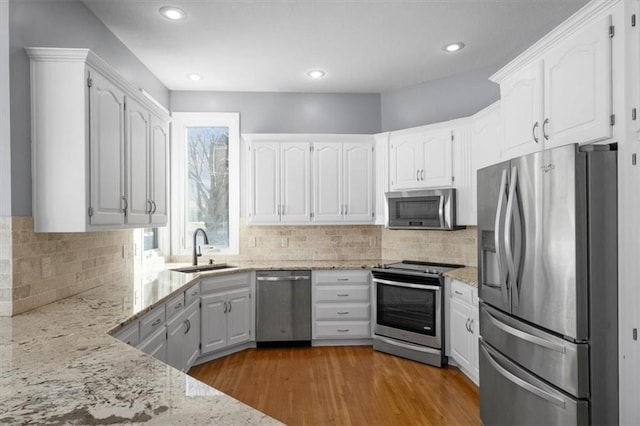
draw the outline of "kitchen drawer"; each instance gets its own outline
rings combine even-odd
[[[370,281],[370,272],[366,270],[321,270],[319,271],[313,271],[313,281],[314,285],[343,285],[347,284],[352,285],[368,285]]]
[[[135,321],[135,322],[127,326],[121,330],[112,337],[114,337],[130,345],[135,346],[139,343],[140,339],[139,326],[139,321]]]
[[[369,285],[361,285],[357,286],[337,286],[315,287],[315,302],[370,302],[370,289]]]
[[[237,273],[223,276],[203,278],[200,283],[200,288],[201,294],[206,294],[220,291],[226,289],[242,287],[248,287],[250,284],[250,273]]]
[[[370,320],[370,303],[350,304],[352,303],[338,304],[320,303],[315,306],[316,312],[315,320],[320,320]]]
[[[164,327],[165,317],[165,305],[161,305],[154,308],[149,312],[142,317],[140,321],[140,340],[143,340],[153,332],[159,329]]]
[[[200,289],[200,283],[196,283],[198,284],[194,285],[187,290],[185,292],[185,306],[189,306],[194,301],[199,299],[200,297],[201,290]]]
[[[315,338],[321,339],[322,338],[371,338],[371,328],[370,321],[348,321],[340,322],[332,321],[328,322],[320,321],[316,321],[316,334]]]
[[[183,291],[179,294],[171,299],[165,304],[166,310],[166,320],[169,320],[182,311],[185,305],[185,297]]]
[[[473,306],[474,300],[473,294],[475,289],[468,285],[456,280],[451,280],[451,297],[459,300]]]

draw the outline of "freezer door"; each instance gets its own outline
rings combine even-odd
[[[480,392],[480,414],[483,425],[584,425],[589,424],[589,403],[585,400],[575,399],[547,384],[509,360],[487,344],[481,338],[479,358],[481,391]]]
[[[590,394],[589,384],[589,346],[585,343],[573,343],[557,337],[492,308],[483,303],[480,307],[480,334],[487,343],[515,362],[553,385],[578,398],[589,398]]]
[[[483,300],[498,308],[510,312],[510,294],[507,285],[507,265],[505,261],[504,234],[507,202],[509,162],[504,162],[499,164],[478,170],[477,175],[478,188],[477,199],[478,223],[478,273],[479,297]]]
[[[513,203],[508,205],[506,225],[511,227],[505,244],[509,269],[516,271],[511,277],[512,314],[527,321],[572,339],[583,340],[588,337],[587,305],[586,246],[587,235],[586,220],[586,171],[584,155],[578,155],[576,144],[544,151],[512,160],[510,174],[510,193]],[[508,253],[511,246],[513,253]]]

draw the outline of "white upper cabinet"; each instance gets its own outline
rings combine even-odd
[[[124,224],[126,211],[126,199],[124,193],[124,174],[125,122],[124,110],[125,106],[125,97],[124,92],[106,78],[96,72],[90,72],[90,133],[91,185],[90,189],[91,201],[90,223],[101,225]]]
[[[279,209],[280,203],[280,167],[279,163],[280,159],[279,153],[280,145],[277,143],[261,143],[250,146],[251,164],[251,182],[250,219],[252,223],[276,223],[280,221],[280,213]]]
[[[498,101],[479,112],[473,116],[472,157],[474,178],[477,170],[497,163],[501,161],[502,136],[501,115],[501,101]]]
[[[168,219],[169,200],[168,195],[169,153],[169,133],[167,121],[160,118],[152,114],[151,116],[150,169],[151,178],[149,190],[149,205],[152,224],[159,225],[166,224]]]
[[[289,223],[309,221],[310,215],[310,143],[283,143],[280,147],[280,156],[281,160],[280,169],[280,199],[281,209],[280,214],[283,221]]]
[[[542,63],[537,62],[500,84],[503,117],[504,141],[502,151],[504,159],[513,158],[539,150],[542,143],[542,132],[541,127],[543,119],[542,102],[542,75]]]
[[[611,100],[612,90],[611,67],[611,39],[609,32],[611,17],[607,16],[592,23],[571,38],[563,42],[547,54],[544,59],[545,68],[544,81],[544,103],[545,119],[543,123],[543,136],[546,142],[546,147],[560,146],[572,143],[584,143],[597,141],[611,137]]]
[[[305,142],[291,143],[267,142],[251,143],[250,149],[251,155],[251,166],[250,217],[251,223],[291,223],[308,222],[310,217],[310,144]]]
[[[594,19],[562,37],[555,36],[562,41],[549,42],[532,60],[517,59],[491,78],[501,85],[503,133],[502,159],[509,159],[541,150],[573,143],[589,143],[611,138],[612,115],[611,38],[610,31],[611,15],[605,15]]]
[[[314,209],[314,222],[337,222],[342,220],[344,210],[342,188],[343,177],[342,156],[342,144],[338,143],[315,143],[313,155]]]
[[[314,208],[313,221],[319,223],[338,223],[342,222],[357,223],[371,223],[374,219],[374,168],[374,152],[373,141],[367,142],[347,142],[343,143],[329,142],[318,142],[313,144],[313,180]]]
[[[169,120],[168,113],[133,87],[107,64],[87,49],[25,48],[31,60],[32,182],[34,227],[36,232],[82,232],[150,225],[165,225],[167,218],[167,129]]]
[[[132,100],[128,102],[126,113],[127,143],[126,159],[127,187],[125,198],[127,208],[126,213],[126,223],[148,224],[149,219],[148,178],[150,157],[149,152],[150,145],[149,136],[150,126],[149,122],[150,117],[146,109],[136,102]]]
[[[243,138],[249,142],[249,219],[252,224],[372,223],[375,217],[374,186],[374,149],[372,137],[355,135],[270,135],[244,134]]]
[[[445,187],[452,187],[452,136],[451,129],[437,129],[431,130],[423,128],[391,132],[390,137],[390,190],[395,191],[400,190]]]
[[[456,225],[477,225],[476,181],[475,170],[473,166],[473,131],[472,120],[468,119],[456,120],[453,129],[453,139],[454,187],[456,190]]]

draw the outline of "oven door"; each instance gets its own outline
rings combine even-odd
[[[442,347],[441,330],[441,308],[442,298],[440,285],[434,285],[411,283],[379,278],[373,278],[376,288],[376,323],[374,329],[374,334],[439,349]]]

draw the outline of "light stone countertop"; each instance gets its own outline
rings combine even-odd
[[[0,423],[103,424],[142,422],[165,424],[279,424],[276,420],[119,341],[107,334],[135,316],[143,314],[201,276],[213,276],[264,269],[344,269],[367,268],[377,265],[377,261],[319,262],[274,262],[268,264],[244,263],[235,268],[197,274],[163,271],[155,275],[142,272],[119,283],[105,285],[11,318],[0,318]]]
[[[461,281],[473,287],[477,288],[477,275],[478,271],[477,267],[465,267],[450,271],[445,273],[444,276]]]

